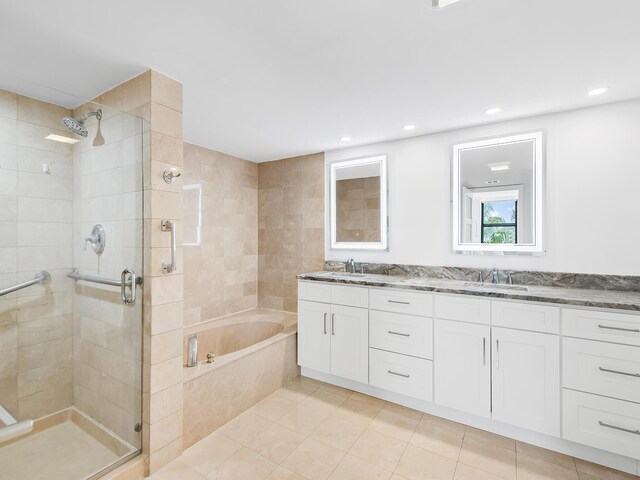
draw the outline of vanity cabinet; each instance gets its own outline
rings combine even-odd
[[[342,286],[336,285],[307,284],[300,289],[298,307],[298,362],[300,366],[363,383],[368,383],[368,351],[369,347],[368,336],[368,292],[367,288]],[[330,288],[313,288],[318,286]]]
[[[558,336],[549,334],[492,327],[492,419],[553,436],[560,436],[560,345]]]
[[[487,325],[481,325],[435,318],[434,323],[434,403],[484,417],[491,417],[491,362],[490,355],[491,327]]]
[[[298,332],[298,356],[303,374],[438,415],[527,441],[533,434],[539,446],[568,451],[578,451],[584,458],[599,461],[602,455],[616,454],[613,463],[622,457],[640,460],[640,315],[619,310],[567,307],[538,302],[489,298],[480,296],[424,292],[396,288],[348,286],[342,284],[300,281],[299,293]],[[594,454],[590,447],[603,450]]]

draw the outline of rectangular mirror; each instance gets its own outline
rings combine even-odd
[[[453,249],[457,251],[498,252],[542,252],[544,172],[543,157],[543,132],[527,133],[454,145],[452,174],[453,182]]]
[[[332,163],[330,169],[331,211],[331,245],[333,249],[378,250],[387,250],[387,190],[386,155],[377,156]]]

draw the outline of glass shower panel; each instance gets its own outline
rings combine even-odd
[[[72,110],[0,90],[0,291],[34,278],[43,270],[51,276],[45,281],[0,296],[0,479],[37,478],[73,480],[96,477],[140,451],[141,435],[137,426],[142,422],[142,286],[134,279],[143,275],[143,167],[147,130],[143,119],[94,103],[86,103]],[[65,117],[81,120],[83,114],[100,111],[79,124],[87,130],[86,138],[69,131],[61,121]],[[132,302],[132,279],[137,298]]]

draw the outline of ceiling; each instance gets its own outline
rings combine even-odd
[[[184,140],[253,161],[269,160],[455,128],[636,97],[640,97],[640,28],[640,1],[627,0],[463,0],[441,10],[431,9],[431,0],[189,0],[111,0],[107,2],[59,0],[0,0],[0,87],[71,107],[91,98],[151,67],[184,83]],[[585,92],[600,85],[612,86],[608,94],[589,98]],[[491,106],[503,107],[502,113],[490,116],[484,111]],[[415,123],[417,129],[405,133],[402,126]],[[346,135],[352,139],[347,143],[339,140]]]

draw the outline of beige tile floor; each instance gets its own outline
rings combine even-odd
[[[182,456],[152,476],[152,480],[432,480],[619,480],[640,478],[567,456],[422,413],[364,395],[302,377],[298,378],[184,452]]]

